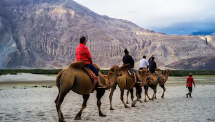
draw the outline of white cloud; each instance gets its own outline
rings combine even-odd
[[[144,28],[151,29],[159,29],[166,28],[170,27],[179,23],[202,22],[215,22],[215,0],[75,0],[75,1],[84,6],[99,14],[119,19],[123,19],[131,21],[136,24]]]

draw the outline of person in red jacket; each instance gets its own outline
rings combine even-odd
[[[192,78],[192,73],[189,73],[189,76],[187,77],[186,88],[188,88],[189,92],[187,94],[186,93],[187,99],[189,94],[190,98],[192,98],[191,94],[192,92],[192,85],[193,83],[195,88],[195,83],[193,77]]]
[[[85,67],[87,67],[95,73],[97,80],[98,84],[98,88],[106,88],[106,86],[105,86],[102,84],[101,84],[99,76],[98,71],[95,67],[92,62],[92,59],[91,54],[88,48],[85,46],[87,42],[86,38],[84,36],[80,38],[80,44],[77,46],[76,51],[76,62],[81,61],[85,61]]]

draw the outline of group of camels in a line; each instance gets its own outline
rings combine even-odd
[[[80,120],[81,118],[82,112],[86,106],[89,96],[90,98],[90,93],[95,90],[97,91],[96,95],[97,99],[97,103],[99,114],[99,116],[106,116],[101,111],[101,99],[105,92],[105,90],[111,90],[109,97],[110,101],[110,110],[114,110],[113,108],[112,101],[112,97],[117,85],[118,85],[121,92],[121,97],[120,97],[126,109],[129,106],[125,105],[128,104],[128,96],[129,92],[131,93],[132,105],[132,107],[134,107],[137,100],[138,101],[142,102],[141,99],[142,87],[144,87],[145,91],[145,95],[144,102],[147,102],[146,97],[147,96],[149,100],[153,100],[156,99],[156,90],[158,83],[163,89],[163,93],[161,97],[164,98],[165,87],[164,84],[167,80],[169,75],[172,72],[168,69],[164,70],[162,74],[160,71],[152,74],[146,69],[139,70],[139,76],[142,82],[142,84],[141,85],[136,83],[136,78],[131,76],[128,72],[130,66],[131,65],[127,64],[121,67],[114,65],[111,67],[107,75],[103,75],[100,71],[100,70],[96,64],[93,65],[98,69],[101,83],[107,86],[107,88],[105,89],[98,89],[94,83],[89,75],[83,69],[83,68],[85,64],[84,62],[76,62],[74,63],[73,63],[68,67],[59,72],[57,76],[56,82],[59,92],[55,101],[59,120],[59,122],[63,122],[64,118],[61,109],[61,105],[67,93],[71,90],[74,92],[83,96],[83,102],[81,110],[78,113],[75,118],[75,120]],[[152,98],[149,97],[148,92],[148,88],[150,87],[152,88],[154,92]],[[127,100],[125,104],[123,97],[125,88],[127,91]],[[137,88],[136,89],[136,94],[137,98],[138,99],[134,100],[133,91],[133,87]]]

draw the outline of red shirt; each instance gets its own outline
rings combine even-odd
[[[192,85],[194,82],[193,77],[192,76],[188,76],[187,79],[187,87],[192,87]]]
[[[76,62],[81,61],[85,61],[85,64],[90,64],[90,62],[88,58],[92,57],[91,56],[89,49],[83,44],[80,43],[77,47],[76,50]]]

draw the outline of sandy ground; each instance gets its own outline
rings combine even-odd
[[[55,80],[56,78],[56,76],[51,76],[41,75],[26,73],[22,73],[15,75],[11,75],[9,74],[0,76],[0,82],[13,82],[28,81],[39,81],[37,82],[42,81],[48,81]]]
[[[215,121],[215,87],[214,83],[199,82],[195,83],[198,85],[193,89],[193,98],[186,98],[185,94],[189,91],[185,87],[184,83],[167,83],[166,88],[165,99],[161,99],[162,88],[158,87],[158,91],[157,95],[158,99],[154,101],[150,101],[136,104],[137,107],[128,108],[124,108],[124,107],[120,99],[120,92],[118,88],[116,90],[113,97],[113,103],[114,111],[109,110],[109,93],[108,89],[102,99],[102,112],[108,116],[106,117],[99,117],[96,102],[96,92],[92,93],[88,101],[87,106],[82,115],[82,121],[95,121],[100,122],[114,121],[112,122],[124,121],[128,122],[135,121],[147,121],[151,122],[158,121],[163,121],[167,122],[178,121],[182,122],[187,121],[191,122],[195,121],[202,122]],[[38,88],[32,87],[28,87],[31,81],[22,81],[17,82],[18,84],[24,82],[26,86],[21,86],[14,88],[10,86],[4,86],[0,84],[0,122],[28,122],[57,122],[58,120],[57,114],[54,102],[58,92],[58,90],[56,87],[48,88],[40,87],[41,83],[46,81],[48,85],[52,85],[55,81],[49,81],[45,80],[36,82],[37,81],[32,81],[38,85]],[[75,116],[81,108],[82,101],[82,96],[75,93],[71,91],[66,97],[62,105],[62,109],[66,121],[70,122],[74,121]],[[150,88],[149,93],[151,97],[152,91]],[[0,83],[4,83],[7,81],[1,81]]]

